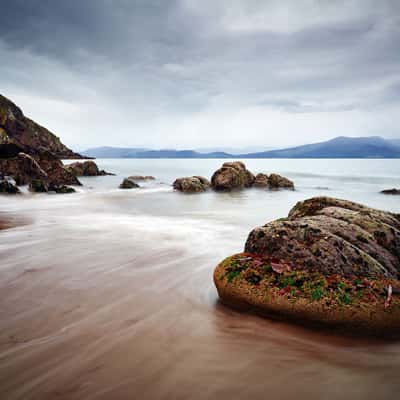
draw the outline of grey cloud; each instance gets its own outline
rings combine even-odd
[[[383,113],[380,119],[394,118],[392,108],[399,104],[400,26],[400,3],[395,1],[334,1],[312,1],[202,0],[139,0],[74,0],[59,2],[48,0],[3,0],[0,15],[0,89],[4,94],[23,99],[29,109],[36,112],[35,99],[69,103],[82,110],[61,120],[54,117],[50,122],[66,131],[67,140],[77,144],[94,140],[88,132],[83,140],[80,129],[97,131],[99,144],[111,144],[160,143],[160,147],[172,145],[192,124],[205,125],[210,130],[199,135],[195,128],[187,137],[196,145],[218,140],[218,134],[229,118],[238,118],[254,107],[260,115],[258,125],[252,127],[251,139],[261,145],[268,127],[268,117],[262,118],[260,108],[265,106],[265,113],[277,111],[287,113],[288,124],[292,124],[290,114],[306,114],[310,141],[321,138],[319,113],[331,113],[343,121],[349,119],[347,131],[359,135],[373,133],[386,134],[373,125],[368,132],[360,132],[363,126],[370,126],[371,110]],[[291,143],[298,123],[281,134],[282,144]],[[115,121],[102,124],[95,122],[99,110],[105,110]],[[240,131],[231,128],[232,140],[240,140]],[[110,127],[119,131],[112,136],[115,143],[108,143]],[[353,125],[349,116],[358,112],[359,123]],[[81,123],[81,112],[87,113],[86,121]]]

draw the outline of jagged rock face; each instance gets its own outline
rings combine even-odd
[[[128,178],[125,178],[121,184],[120,184],[119,188],[122,189],[128,189],[139,188],[140,186],[132,180]]]
[[[266,174],[260,173],[255,176],[254,187],[273,189],[278,189],[282,188],[289,189],[294,189],[294,183],[288,179],[282,176],[277,174],[272,174],[268,175]]]
[[[64,145],[59,138],[48,130],[25,116],[20,108],[4,96],[0,95],[0,145],[13,144],[19,147],[23,152],[34,155],[39,154],[44,151],[49,151],[59,158],[82,158],[80,155],[75,153]]]
[[[70,164],[66,167],[68,171],[70,171],[73,175],[78,176],[98,176],[109,175],[109,173],[108,173],[103,170],[99,170],[98,166],[97,165],[94,161],[85,161],[83,162],[77,162]]]
[[[19,153],[17,157],[4,159],[0,159],[0,171],[2,174],[12,176],[18,185],[25,185],[31,183],[33,179],[43,180],[49,184],[58,185],[68,184],[77,185],[81,185],[77,178],[65,169],[62,163],[59,159],[55,158],[48,154],[43,153],[43,157],[38,159],[38,161],[30,155],[23,153]]]
[[[281,262],[290,264],[292,269],[300,269],[319,272],[327,274],[354,275],[364,277],[386,276],[392,278],[398,278],[400,274],[400,219],[399,215],[372,209],[359,204],[343,200],[322,197],[308,200],[299,203],[291,210],[287,219],[275,221],[253,230],[248,237],[245,247],[246,252],[258,255],[273,257]]]
[[[189,193],[197,193],[206,191],[210,186],[210,182],[206,178],[199,176],[189,177],[179,178],[174,181],[173,185],[174,189],[182,192]]]
[[[215,190],[222,191],[230,191],[230,190],[247,188],[252,186],[255,180],[254,176],[251,172],[247,170],[245,164],[239,161],[234,162],[227,162],[223,164],[221,168],[216,171],[213,175],[211,179],[211,185]]]

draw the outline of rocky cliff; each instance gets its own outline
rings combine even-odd
[[[38,155],[45,151],[50,152],[58,158],[70,159],[79,158],[83,158],[79,154],[75,153],[63,144],[58,137],[48,130],[25,116],[20,108],[4,96],[0,95],[0,157],[10,157],[15,156],[17,152],[23,152],[32,155]]]

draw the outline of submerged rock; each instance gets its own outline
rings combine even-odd
[[[400,195],[400,189],[393,188],[391,189],[382,190],[381,192],[382,194],[393,195]]]
[[[211,185],[215,190],[220,191],[230,191],[236,189],[240,189],[247,188],[252,186],[255,180],[254,176],[251,172],[247,170],[245,164],[239,160],[235,162],[227,162],[223,164],[221,168],[215,171],[211,179]]]
[[[139,188],[140,186],[135,182],[131,179],[129,178],[125,178],[121,184],[120,184],[119,188],[122,189],[126,189]]]
[[[103,170],[99,170],[98,166],[97,165],[94,161],[85,161],[83,162],[75,162],[70,164],[66,167],[73,175],[78,176],[95,176],[114,175]]]
[[[134,175],[133,176],[129,176],[128,179],[135,181],[137,180],[141,181],[139,180],[155,180],[155,177],[151,176]]]
[[[254,187],[273,189],[282,189],[280,188],[289,189],[294,189],[294,183],[290,180],[283,176],[276,174],[272,174],[268,175],[266,174],[260,173],[255,176]]]
[[[196,193],[203,192],[209,189],[210,183],[206,178],[199,176],[194,176],[192,177],[185,177],[176,179],[173,184],[173,188],[176,190],[187,193]]]
[[[215,270],[214,281],[221,299],[227,303],[251,307],[279,317],[341,326],[347,329],[364,329],[374,333],[389,333],[400,328],[400,282],[400,215],[373,209],[353,202],[325,197],[319,197],[298,203],[290,212],[288,218],[275,221],[253,230],[247,239],[244,253],[226,259]]]

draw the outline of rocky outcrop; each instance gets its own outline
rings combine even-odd
[[[185,177],[176,179],[173,184],[173,189],[186,193],[197,193],[207,191],[210,187],[210,182],[206,178],[199,176],[195,176],[191,177]]]
[[[400,189],[393,188],[391,189],[382,190],[381,192],[382,194],[391,195],[400,195]]]
[[[59,185],[49,184],[47,181],[39,179],[33,179],[29,185],[29,191],[33,192],[34,193],[42,193],[53,192],[59,194],[63,194],[74,193],[75,189],[71,187],[64,185]]]
[[[4,96],[0,95],[0,158],[7,148],[2,149],[2,145],[14,145],[21,149],[17,152],[24,152],[31,155],[37,155],[45,151],[49,151],[54,154],[56,158],[82,158],[79,154],[75,153],[63,144],[58,137],[48,130],[25,116],[20,108]]]
[[[49,131],[28,118],[24,116],[23,112],[11,101],[0,95],[0,174],[12,176],[15,180],[17,185],[21,185],[32,184],[32,181],[41,181],[45,187],[51,186],[56,187],[64,185],[80,185],[79,180],[64,167],[61,158],[81,158],[81,155],[75,153],[62,144],[59,138]],[[34,182],[33,187],[37,186]]]
[[[81,176],[95,176],[114,175],[103,170],[99,170],[98,166],[97,165],[94,161],[85,161],[83,162],[75,162],[70,164],[66,166],[66,168],[69,172],[78,177]]]
[[[211,179],[211,185],[214,190],[221,191],[230,191],[236,189],[241,189],[250,187],[253,185],[255,178],[251,172],[247,170],[245,164],[239,160],[235,162],[227,162],[223,164],[221,168],[216,171],[213,175]]]
[[[155,180],[155,177],[151,176],[134,175],[133,176],[129,176],[128,179],[130,179],[134,181],[140,181],[151,180]]]
[[[17,194],[21,193],[19,189],[15,184],[15,183],[4,177],[0,177],[0,194]]]
[[[319,197],[298,203],[290,212],[288,217],[254,229],[249,235],[243,253],[228,258],[215,269],[214,278],[221,299],[227,303],[251,307],[279,317],[345,327],[350,329],[364,329],[380,334],[400,329],[400,237],[400,215],[373,209],[353,202],[325,197]]]
[[[273,174],[267,175],[268,174],[258,173],[255,178],[254,185],[255,187],[271,189],[281,189],[281,188],[294,190],[294,183],[290,180],[282,176],[277,174]]]
[[[140,187],[137,183],[132,180],[128,178],[125,178],[122,182],[119,187],[121,189],[127,189],[138,188]]]

